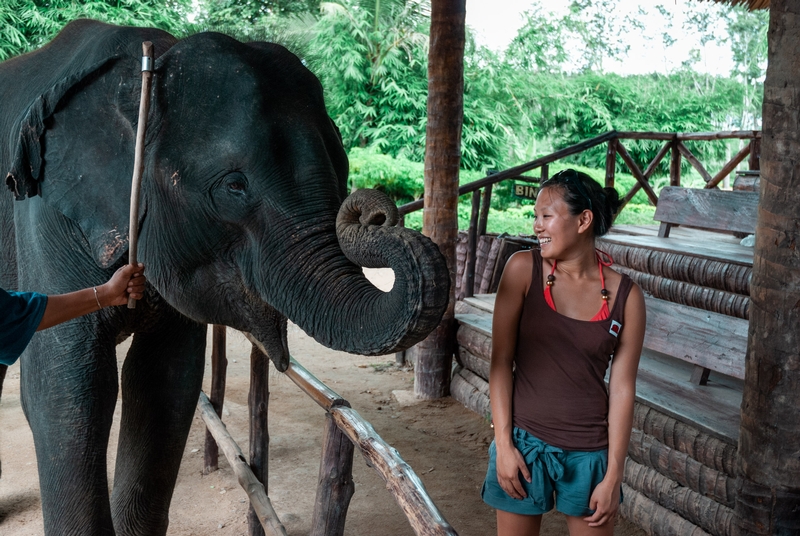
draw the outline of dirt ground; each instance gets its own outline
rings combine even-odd
[[[291,323],[289,327],[289,351],[299,362],[346,399],[415,470],[443,515],[462,536],[494,534],[495,512],[481,501],[479,493],[487,463],[487,450],[493,434],[487,422],[451,398],[401,405],[392,392],[413,390],[414,370],[394,366],[394,356],[374,357],[355,356],[325,349]],[[271,366],[269,418],[270,438],[269,496],[289,535],[305,535],[310,530],[325,418],[323,410]],[[245,535],[247,498],[222,455],[219,471],[203,476],[204,426],[197,415],[187,443],[171,507],[169,535]],[[0,454],[3,472],[0,481],[0,533],[6,536],[37,536],[43,533],[37,471],[32,436],[19,404],[19,364],[9,369],[0,403]],[[367,466],[356,450],[353,472],[356,492],[350,503],[345,534],[356,536],[413,535],[413,531],[377,473]],[[223,419],[234,438],[246,450],[248,442],[247,404],[249,383],[249,344],[240,333],[229,330],[227,388]],[[567,535],[564,518],[557,513],[546,514],[542,534],[557,536]],[[113,478],[120,407],[118,403],[109,452],[109,481]],[[644,536],[644,532],[620,518],[614,531],[617,536]],[[370,274],[378,287],[391,288],[392,271],[384,270]],[[210,363],[206,364],[205,391],[210,389]],[[128,344],[118,347],[118,359],[121,364]]]

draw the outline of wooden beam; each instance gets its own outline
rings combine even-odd
[[[675,139],[693,141],[705,141],[727,139],[750,139],[761,138],[761,131],[753,130],[744,130],[742,131],[695,132],[672,133],[654,132],[641,132],[621,131],[617,132],[617,139],[625,139],[644,140],[648,139],[659,140],[670,140]]]
[[[346,407],[338,406],[331,409],[330,413],[335,423],[360,450],[368,465],[374,469],[386,483],[387,488],[403,511],[415,533],[421,536],[457,535],[457,533],[443,517],[429,496],[422,482],[413,470],[399,455],[396,450],[389,445],[377,434],[372,426],[359,415],[357,411]]]
[[[477,253],[478,221],[480,206],[480,191],[476,190],[472,192],[472,207],[468,233],[467,261],[466,270],[466,283],[465,296],[470,297],[474,295],[474,281]]]
[[[346,400],[317,378],[293,358],[291,358],[289,368],[283,373],[288,377],[303,391],[308,395],[319,405],[327,411],[336,406],[341,405],[349,405]]]
[[[658,201],[658,197],[655,193],[640,169],[630,155],[621,142],[617,141],[616,147],[618,153],[639,183],[644,190],[653,205],[657,207]]]
[[[661,161],[669,151],[671,146],[671,142],[667,142],[659,151],[643,173],[643,177],[649,182],[649,180],[652,175]],[[617,214],[621,213],[622,209],[627,205],[638,192],[642,188],[641,184],[638,180],[628,193],[624,196],[618,209]]]
[[[705,188],[709,189],[717,187],[718,184],[723,181],[725,177],[729,175],[743,160],[751,154],[752,140],[736,154],[708,183]]]
[[[245,490],[258,516],[262,526],[270,534],[280,536],[287,536],[286,532],[269,500],[264,487],[255,476],[246,462],[244,454],[228,432],[226,427],[218,417],[205,393],[201,392],[198,402],[198,409],[204,422],[223,452],[236,476],[240,486]]]
[[[211,404],[218,416],[222,415],[225,394],[227,362],[226,353],[226,327],[222,325],[212,325],[212,345],[211,362],[212,366],[211,377]],[[204,454],[204,474],[208,474],[218,469],[219,448],[208,428],[206,432]]]
[[[708,172],[699,161],[687,147],[680,141],[678,141],[677,146],[680,152],[690,163],[698,172],[707,184],[711,180],[711,176]]]

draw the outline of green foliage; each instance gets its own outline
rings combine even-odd
[[[4,0],[0,4],[0,61],[42,46],[54,37],[68,22],[80,18],[88,18],[121,25],[157,27],[178,36],[186,35],[191,27],[186,18],[191,8],[192,0]]]

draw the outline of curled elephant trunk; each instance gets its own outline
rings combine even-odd
[[[302,304],[284,309],[289,317],[314,338],[330,348],[363,355],[383,355],[406,349],[425,338],[438,324],[448,304],[450,281],[445,259],[436,245],[428,238],[415,231],[395,226],[398,218],[396,206],[386,195],[374,190],[359,190],[349,196],[341,206],[336,222],[338,245],[332,244],[336,252],[327,247],[317,251],[319,264],[300,276]],[[395,282],[391,291],[383,292],[369,282],[359,267],[375,268],[388,267],[395,272]]]

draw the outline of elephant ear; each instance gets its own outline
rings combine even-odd
[[[19,141],[7,183],[19,200],[41,194],[43,201],[77,223],[88,242],[96,263],[103,268],[111,266],[127,251],[128,241],[130,185],[134,158],[135,132],[141,80],[137,79],[135,59],[116,56],[105,59],[57,83],[33,102],[21,125]]]

